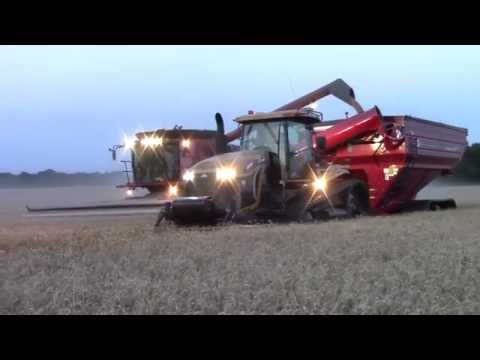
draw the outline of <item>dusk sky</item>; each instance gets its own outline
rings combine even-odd
[[[170,127],[180,123],[185,128],[215,129],[214,113],[223,113],[227,130],[235,128],[232,118],[245,114],[248,110],[269,111],[340,77],[354,88],[358,100],[366,110],[377,105],[384,115],[410,115],[469,128],[469,143],[480,142],[479,98],[480,90],[480,46],[191,46],[0,46],[0,121],[2,125],[0,145],[0,172],[35,172],[47,169],[69,172],[119,170],[121,164],[113,162],[107,148],[122,141],[123,134],[131,135],[136,131]],[[318,108],[326,118],[338,118],[351,109],[334,99],[320,101]]]

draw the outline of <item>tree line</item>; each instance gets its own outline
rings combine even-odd
[[[453,182],[469,182],[476,183],[480,182],[480,143],[473,143],[472,145],[468,146],[461,161],[458,165],[454,171],[453,176],[446,178]]]

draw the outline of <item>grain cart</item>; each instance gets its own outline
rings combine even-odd
[[[322,219],[332,217],[349,217],[361,214],[386,214],[413,208],[443,208],[456,207],[453,199],[414,201],[416,194],[436,177],[450,174],[461,158],[467,145],[467,129],[408,116],[385,116],[376,106],[366,111],[357,103],[352,89],[339,79],[334,82],[288,104],[272,112],[248,114],[234,119],[240,126],[229,138],[240,138],[240,151],[218,155],[201,161],[188,169],[178,187],[177,198],[167,202],[160,212],[157,224],[164,219],[171,220],[178,224],[211,223],[226,221]],[[306,106],[331,93],[333,88],[336,96],[353,107],[358,114],[333,121],[323,121],[322,116]]]

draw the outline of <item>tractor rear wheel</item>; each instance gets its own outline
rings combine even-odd
[[[368,214],[369,208],[368,200],[368,196],[365,187],[362,183],[358,183],[347,188],[345,192],[344,209],[348,218],[352,218],[360,215],[364,215]]]

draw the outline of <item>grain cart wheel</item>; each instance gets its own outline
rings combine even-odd
[[[366,187],[362,182],[357,182],[359,183],[353,184],[346,189],[344,202],[345,206],[346,216],[348,218],[352,218],[359,215],[364,215],[368,214],[369,208],[368,197]]]

